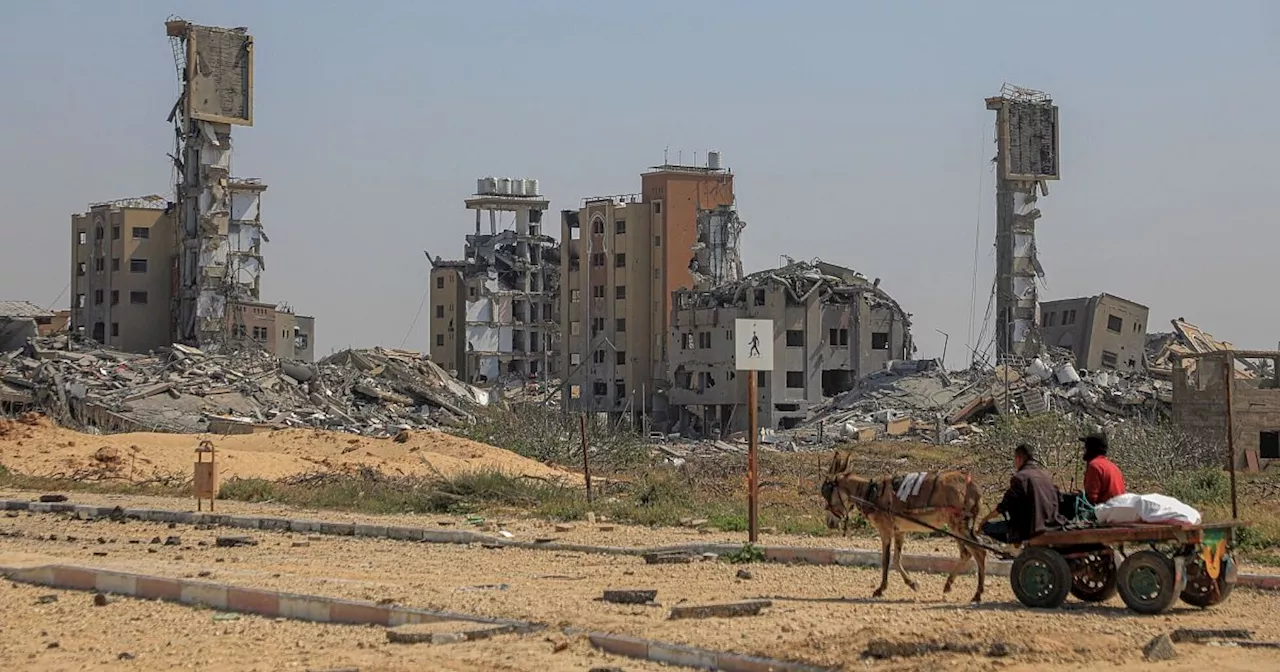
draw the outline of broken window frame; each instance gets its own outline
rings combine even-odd
[[[130,273],[146,274],[148,270],[148,260],[145,258],[130,258]],[[113,268],[118,262],[118,260],[113,259]]]
[[[1107,331],[1118,334],[1123,334],[1123,319],[1119,316],[1108,314],[1107,321]]]
[[[1118,353],[1113,352],[1102,349],[1099,362],[1101,367],[1116,370],[1118,367]]]
[[[786,373],[786,387],[789,389],[804,389],[805,387],[804,381],[805,373],[803,370],[788,370]]]
[[[891,340],[889,332],[872,332],[871,337],[871,350],[890,350]]]
[[[143,239],[150,239],[150,227],[135,227],[137,226],[131,228],[131,237],[136,240]]]
[[[799,330],[789,329],[785,331],[786,347],[805,347],[805,334],[804,330]]]

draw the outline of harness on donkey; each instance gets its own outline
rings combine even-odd
[[[929,530],[952,538],[961,543],[988,551],[1005,560],[1015,557],[1006,551],[983,543],[976,540],[927,523],[904,512],[911,509],[907,502],[928,502],[932,490],[937,481],[938,474],[926,474],[913,489],[910,497],[905,502],[898,494],[906,476],[898,476],[891,479],[867,479],[865,487],[857,495],[842,488],[837,488],[834,482],[825,482],[822,488],[824,498],[830,503],[833,495],[839,499],[842,507],[844,533],[848,531],[849,518],[848,513],[856,506],[865,517],[868,512],[884,513],[909,522]],[[965,512],[955,507],[931,507],[946,510],[958,516]],[[889,503],[882,503],[886,498]]]

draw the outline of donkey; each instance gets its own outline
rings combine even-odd
[[[850,473],[849,457],[836,451],[822,486],[822,495],[826,503],[828,528],[847,530],[853,510],[859,511],[876,529],[882,548],[881,564],[882,580],[872,597],[881,597],[887,586],[892,542],[894,565],[908,587],[917,591],[917,583],[909,577],[902,565],[902,549],[904,534],[934,531],[893,514],[901,514],[936,528],[948,527],[949,531],[976,541],[973,528],[980,516],[981,490],[968,474],[957,471],[912,474],[908,476],[871,478]],[[956,576],[972,556],[976,561],[978,581],[972,602],[980,602],[984,590],[986,551],[978,546],[972,546],[957,540],[960,556],[946,580],[943,592],[949,593]]]

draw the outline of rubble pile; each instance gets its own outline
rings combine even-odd
[[[148,355],[123,353],[65,335],[29,339],[24,349],[0,354],[0,405],[42,411],[66,426],[113,431],[153,431],[183,433],[245,433],[283,427],[317,427],[374,436],[393,436],[402,430],[437,425],[458,426],[473,422],[476,408],[489,404],[489,393],[462,383],[417,352],[379,348],[339,352],[314,365],[278,359],[258,349],[216,354],[177,344]]]
[[[1167,418],[1172,404],[1172,384],[1138,373],[1110,371],[1077,371],[1069,355],[1053,353],[1061,358],[1055,361],[1048,356],[1021,363],[946,373],[935,360],[900,361],[860,382],[858,387],[824,403],[801,428],[820,426],[835,439],[869,440],[884,435],[943,443],[963,442],[964,437],[982,431],[977,422],[987,416],[1005,413],[1083,415],[1104,426],[1131,418]]]

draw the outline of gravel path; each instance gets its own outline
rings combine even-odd
[[[1253,627],[1258,639],[1280,640],[1280,597],[1241,589],[1225,604],[1207,611],[1180,608],[1156,619],[1132,615],[1117,599],[1097,608],[1072,602],[1060,611],[1035,613],[1016,604],[1006,580],[992,577],[982,606],[968,605],[976,578],[962,576],[953,595],[941,594],[942,577],[916,574],[921,590],[914,594],[894,575],[884,600],[868,600],[879,573],[861,569],[766,564],[748,566],[751,578],[737,578],[738,566],[715,562],[651,566],[634,557],[442,545],[253,531],[259,547],[213,548],[214,536],[236,532],[138,522],[87,522],[52,516],[23,514],[15,518],[0,517],[0,532],[23,534],[0,538],[0,552],[50,555],[71,562],[180,577],[205,576],[229,583],[376,601],[384,599],[411,606],[538,621],[554,628],[570,626],[819,664],[890,669],[1021,669],[1141,665],[1141,648],[1151,637],[1178,627]],[[871,665],[858,660],[869,642],[880,638],[901,641],[929,640],[1003,646],[1014,654],[996,660],[980,655],[938,654]],[[666,607],[754,598],[773,598],[774,606],[755,618],[668,621]],[[1277,652],[1182,646],[1182,659],[1237,671],[1274,669]],[[607,588],[656,588],[661,607],[612,605],[595,600]],[[499,655],[508,644],[477,642],[441,655]],[[0,659],[21,661],[35,644],[31,637],[17,637],[24,649],[0,649]],[[456,669],[586,669],[586,665],[559,668],[521,658],[517,667],[460,667]],[[343,651],[359,643],[335,634],[332,647]],[[549,649],[551,644],[519,637],[520,647]],[[181,537],[180,545],[151,544],[152,538]],[[295,624],[299,627],[346,632],[349,628]],[[291,635],[274,642],[310,641]],[[44,618],[20,619],[35,628]],[[628,660],[623,669],[645,669]],[[165,611],[184,607],[154,605]]]

